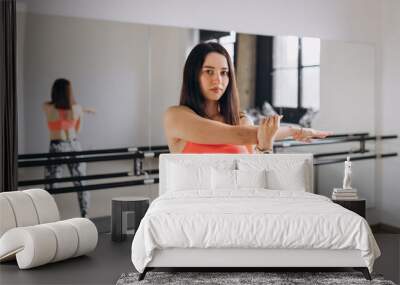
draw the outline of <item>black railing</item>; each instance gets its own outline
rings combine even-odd
[[[150,175],[158,175],[159,169],[143,169],[143,163],[144,159],[153,158],[157,158],[160,154],[169,152],[167,145],[156,146],[130,147],[108,149],[88,150],[75,152],[23,154],[18,156],[18,168],[45,166],[56,164],[62,164],[86,162],[90,163],[104,161],[129,160],[133,160],[133,172],[121,172],[69,177],[45,179],[22,180],[18,182],[18,186],[27,186],[79,181],[80,182],[114,178],[146,176],[145,178],[126,181],[109,182],[78,186],[64,187],[59,187],[47,190],[53,194],[82,191],[88,191],[120,187],[136,186],[140,185],[155,184],[159,182],[158,177],[150,177]],[[319,153],[314,153],[314,166],[332,164],[344,162],[349,155],[352,161],[393,157],[398,155],[396,152],[376,154],[371,154],[364,144],[368,141],[372,141],[392,139],[397,139],[398,135],[371,136],[367,133],[353,133],[351,134],[339,134],[330,136],[322,140],[315,140],[310,143],[304,143],[295,141],[291,139],[276,141],[274,145],[275,150],[294,147],[332,144],[354,142],[360,142],[359,148],[355,150],[327,152]],[[342,156],[334,158],[332,156]]]
[[[139,179],[128,181],[115,182],[96,184],[86,185],[82,186],[64,187],[59,187],[51,189],[47,189],[48,192],[52,194],[58,194],[72,192],[89,191],[105,189],[111,188],[124,187],[144,185],[151,184],[158,184],[159,182],[159,178],[150,178],[146,179]]]

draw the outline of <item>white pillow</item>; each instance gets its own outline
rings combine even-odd
[[[267,173],[266,169],[261,169],[263,170],[236,170],[237,187],[238,189],[243,188],[267,188]]]
[[[237,189],[237,187],[236,170],[230,169],[218,169],[213,167],[211,172],[212,174],[212,188],[214,191],[223,190],[228,190],[232,191]]]
[[[257,156],[253,159],[238,159],[238,168],[241,170],[249,170],[253,171],[261,169],[267,169],[267,188],[274,190],[282,190],[305,191],[312,185],[312,181],[309,180],[310,168],[309,162],[302,159],[298,159],[283,155],[276,155],[257,157]]]
[[[267,188],[267,178],[265,169],[261,170],[238,170],[222,169],[218,169],[212,168],[212,189],[215,191],[228,190],[232,191],[241,189],[242,188]]]
[[[197,189],[211,189],[211,167],[205,166],[198,166],[169,162],[167,166],[168,167],[167,171],[168,175],[167,180],[167,186],[166,184],[167,191],[181,191]]]
[[[292,164],[290,168],[285,170],[279,169],[271,169],[267,171],[267,178],[268,184],[267,182],[268,189],[278,190],[282,190],[301,191],[305,192],[307,183],[306,178],[306,171],[305,167],[306,167],[305,163],[300,163]]]

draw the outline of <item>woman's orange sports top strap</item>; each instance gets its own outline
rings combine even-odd
[[[192,153],[196,154],[211,153],[218,153],[239,154],[248,154],[249,152],[247,148],[243,145],[223,144],[200,144],[187,141],[182,153]]]
[[[65,131],[75,127],[77,124],[78,120],[76,119],[67,119],[67,115],[65,110],[59,109],[58,108],[59,115],[59,119],[52,121],[48,121],[48,126],[49,130],[54,131],[58,131],[62,130]]]

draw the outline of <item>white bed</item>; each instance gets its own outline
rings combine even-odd
[[[139,227],[132,244],[132,261],[137,270],[142,273],[141,280],[149,269],[157,267],[304,267],[352,267],[361,269],[368,279],[375,260],[381,254],[367,222],[360,216],[332,202],[327,198],[313,193],[313,157],[309,154],[241,155],[218,154],[202,155],[165,154],[160,156],[160,197],[154,200]]]

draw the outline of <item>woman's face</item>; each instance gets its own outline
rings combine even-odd
[[[201,91],[204,97],[208,100],[217,101],[221,98],[225,91],[229,83],[229,69],[227,60],[224,56],[216,52],[210,52],[206,57],[200,72],[200,79],[199,77]]]

